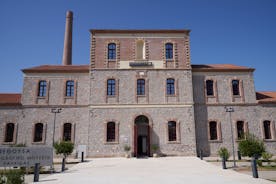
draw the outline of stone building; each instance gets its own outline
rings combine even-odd
[[[159,151],[165,155],[197,155],[201,150],[205,156],[216,155],[219,148],[223,146],[231,150],[233,137],[236,149],[239,141],[245,133],[250,132],[264,140],[267,150],[276,155],[276,136],[275,132],[276,108],[276,92],[256,92],[254,86],[253,69],[229,64],[201,65],[190,65],[190,53],[189,30],[91,30],[90,65],[72,65],[71,57],[72,51],[72,12],[68,12],[67,16],[63,60],[61,65],[44,65],[21,70],[24,74],[24,81],[22,94],[0,94],[0,139],[1,145],[9,145],[22,143],[31,146],[52,145],[54,141],[64,140],[74,142],[76,149],[80,146],[85,147],[88,157],[120,156],[124,155],[124,146],[129,145],[134,156],[151,156],[153,152],[151,146],[155,144],[159,145]]]

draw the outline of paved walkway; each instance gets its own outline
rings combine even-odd
[[[133,158],[129,159],[123,158],[102,158],[92,159],[87,162],[78,164],[72,167],[67,171],[63,173],[55,174],[45,178],[42,178],[39,183],[56,184],[108,184],[169,184],[167,183],[176,184],[190,183],[193,184],[204,184],[208,183],[217,184],[271,184],[275,183],[262,179],[256,179],[249,175],[238,173],[229,169],[224,171],[221,167],[206,162],[194,157],[165,157],[163,158],[159,158],[139,159]]]

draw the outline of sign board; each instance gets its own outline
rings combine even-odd
[[[153,66],[153,63],[151,62],[131,62],[130,61],[129,66],[134,67],[150,66]]]
[[[53,157],[53,148],[51,147],[0,147],[0,167],[27,167],[34,166],[36,162],[37,163],[40,163],[41,166],[48,166],[52,165]]]

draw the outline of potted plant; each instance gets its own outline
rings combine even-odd
[[[125,145],[124,148],[125,153],[126,152],[125,156],[126,158],[130,158],[130,153],[129,152],[131,148],[129,145]]]
[[[154,158],[158,157],[158,152],[157,154],[159,147],[157,144],[153,144],[151,147],[153,152],[153,157],[156,157]]]

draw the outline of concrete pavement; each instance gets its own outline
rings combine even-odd
[[[239,173],[229,169],[223,170],[218,166],[206,162],[194,157],[165,157],[161,158],[138,159],[134,158],[129,159],[123,158],[101,158],[91,159],[87,162],[78,164],[72,167],[64,173],[53,174],[48,177],[41,179],[39,183],[56,184],[89,184],[87,183],[100,184],[169,184],[167,183],[178,184],[188,183],[197,184],[209,183],[216,184],[273,184],[274,182],[262,179],[256,179],[249,175]]]

